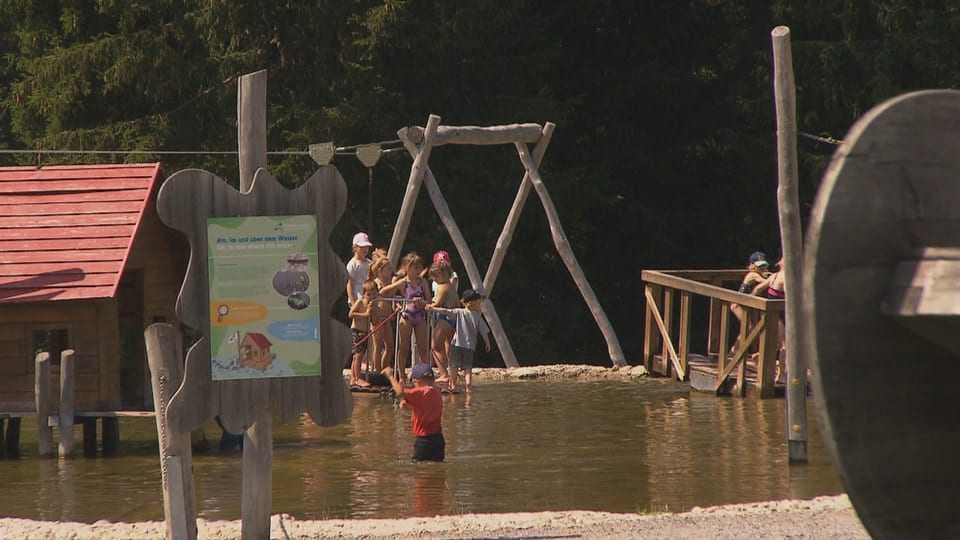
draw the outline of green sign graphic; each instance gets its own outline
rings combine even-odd
[[[321,375],[318,293],[317,240],[316,218],[312,215],[211,218],[207,220],[212,380],[249,379]]]

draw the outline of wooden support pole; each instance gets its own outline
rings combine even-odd
[[[81,420],[82,426],[82,434],[83,455],[86,457],[92,457],[96,456],[98,447],[97,436],[97,417],[88,417]]]
[[[50,354],[46,352],[38,352],[35,358],[35,396],[38,430],[38,452],[41,457],[53,456],[53,445],[52,430],[49,424],[49,419],[52,407],[51,400],[51,379]]]
[[[579,289],[602,333],[607,343],[609,357],[614,367],[628,366],[616,335],[592,288],[586,278],[571,248],[564,232],[558,215],[546,187],[542,181],[533,159],[529,154],[525,143],[517,142],[515,146],[528,176],[539,196],[547,217],[552,237],[557,250]]]
[[[480,272],[467,243],[454,219],[450,210],[429,167],[425,165],[422,172],[422,178],[435,209],[446,228],[459,253],[472,288],[482,289]],[[506,367],[518,367],[519,365],[502,324],[497,313],[493,302],[489,299],[481,304],[483,313],[491,330]],[[408,152],[415,160],[419,158],[418,150],[415,144],[406,137],[406,132],[402,130],[398,133]]]
[[[75,412],[74,402],[75,372],[75,359],[74,350],[68,349],[61,352],[60,375],[59,431],[60,435],[59,453],[60,457],[72,457],[73,452]]]
[[[197,539],[197,530],[194,486],[192,470],[192,454],[191,437],[189,433],[172,431],[167,427],[166,412],[170,399],[180,386],[183,376],[183,364],[182,341],[179,334],[171,324],[156,323],[149,326],[145,332],[147,357],[151,375],[151,382],[160,453],[166,533],[167,540]]]
[[[400,211],[393,233],[388,251],[388,256],[392,264],[396,267],[405,238],[408,231],[412,215],[423,179],[428,167],[428,160],[433,144],[433,140],[441,119],[435,115],[430,115],[426,127],[423,132],[422,143],[419,149],[414,152],[408,151],[414,159]],[[402,129],[398,133],[402,141],[406,135],[406,130]]]
[[[244,432],[244,443],[242,457],[243,468],[242,477],[241,512],[242,519],[241,536],[242,540],[258,540],[270,537],[270,522],[272,479],[272,416],[269,408],[264,408],[260,412],[255,423]]]
[[[787,376],[788,455],[791,463],[808,461],[807,450],[806,388],[808,357],[807,351],[810,337],[802,311],[803,292],[802,288],[803,276],[802,236],[798,187],[798,167],[797,162],[795,89],[789,27],[779,26],[771,31],[774,63],[774,84],[777,124],[778,186],[777,194],[781,235],[784,258],[786,301],[786,319],[789,323],[786,328]]]
[[[688,357],[690,350],[691,307],[692,301],[691,293],[681,290],[680,297],[679,339],[678,348],[678,355],[681,368],[679,369],[684,373],[688,373]]]
[[[644,292],[646,301],[645,304],[645,315],[643,349],[643,359],[644,365],[648,372],[652,373],[654,368],[653,363],[655,352],[660,347],[660,336],[653,312],[656,308],[656,299],[660,298],[662,294],[662,287],[646,283]]]
[[[0,415],[0,460],[5,458],[5,423],[6,417]]]
[[[119,417],[103,417],[101,420],[101,437],[102,453],[106,456],[114,455],[119,451],[120,432]]]
[[[11,417],[8,421],[4,443],[5,449],[5,455],[7,459],[14,459],[20,457],[20,438],[21,418],[17,417]]]
[[[513,235],[532,186],[528,173],[525,171],[524,175],[512,206],[509,212],[501,233],[498,239],[483,282],[483,290],[487,295],[491,295],[505,255],[512,241]],[[549,122],[544,125],[543,132],[532,153],[535,165],[539,168],[555,128],[555,124]]]
[[[240,176],[239,183],[241,192],[245,193],[250,190],[256,170],[267,165],[266,95],[267,89],[267,70],[261,70],[256,72],[241,76],[238,80],[238,100],[237,105],[238,125],[239,171]]]

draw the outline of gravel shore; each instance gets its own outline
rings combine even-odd
[[[323,538],[395,540],[413,538],[447,538],[451,539],[482,538],[510,539],[561,538],[601,539],[654,538],[701,538],[724,539],[759,538],[823,539],[828,538],[865,539],[869,538],[845,495],[804,500],[776,501],[693,509],[679,514],[621,514],[579,511],[497,514],[473,514],[424,518],[357,520],[296,520],[286,515],[273,515],[271,522],[271,539],[319,539]],[[0,539],[67,540],[164,539],[163,522],[115,523],[101,521],[92,524],[38,521],[8,518],[0,520]],[[198,523],[199,539],[232,539],[240,537],[241,525],[239,521],[208,521],[200,519]]]

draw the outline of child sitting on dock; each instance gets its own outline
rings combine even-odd
[[[367,354],[368,346],[367,342],[370,328],[371,308],[377,293],[376,283],[371,280],[366,280],[362,286],[362,296],[353,303],[349,315],[351,319],[351,331],[353,339],[350,386],[370,386],[368,382],[361,377],[360,370],[363,357]]]
[[[477,345],[478,335],[483,339],[486,351],[490,351],[489,328],[481,315],[481,304],[484,297],[474,289],[466,289],[461,298],[463,308],[448,309],[434,304],[427,305],[428,310],[438,313],[451,316],[456,320],[454,336],[451,341],[451,346],[449,358],[449,387],[452,391],[456,391],[457,387],[458,372],[460,368],[464,369],[464,379],[466,391],[470,392],[472,387],[472,370],[474,354]]]
[[[409,407],[412,412],[412,431],[415,437],[413,448],[412,460],[416,462],[423,461],[443,461],[445,457],[445,441],[442,431],[441,419],[443,406],[441,392],[434,385],[434,374],[432,369],[427,363],[417,363],[410,372],[415,384],[414,388],[406,388],[394,376],[391,368],[385,368],[384,373],[389,379],[392,387],[400,401],[400,407]]]

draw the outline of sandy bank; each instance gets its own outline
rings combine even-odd
[[[349,539],[464,538],[583,538],[587,539],[628,538],[702,538],[725,539],[758,538],[869,538],[845,495],[806,500],[778,501],[694,509],[688,512],[676,514],[621,514],[579,511],[504,514],[474,514],[425,518],[358,520],[301,521],[286,515],[274,515],[271,521],[271,539],[311,539],[330,538]],[[97,522],[92,524],[48,522],[9,518],[0,520],[0,539],[68,539],[73,540],[164,539],[163,522],[123,523]],[[241,531],[240,521],[198,521],[199,537],[203,539],[238,539]]]

